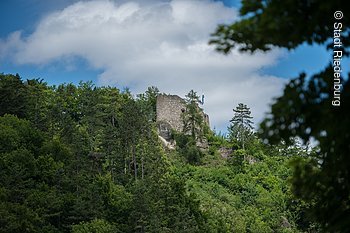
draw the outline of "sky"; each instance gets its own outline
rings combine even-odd
[[[262,120],[274,98],[280,96],[287,81],[304,71],[312,75],[330,62],[332,54],[320,46],[301,45],[292,52],[277,48],[267,53],[242,54],[235,50],[227,56],[215,52],[214,47],[207,45],[211,35],[219,23],[231,23],[239,19],[238,9],[240,5],[240,0],[137,0],[133,1],[121,0],[97,0],[87,1],[65,0],[0,0],[0,73],[17,73],[24,79],[41,78],[51,85],[71,82],[77,84],[81,81],[92,81],[99,86],[115,86],[122,89],[127,87],[135,94],[144,92],[149,86],[157,86],[161,92],[178,95],[182,97],[192,89],[200,95],[205,94],[205,103],[203,107],[210,117],[211,128],[225,132],[233,113],[232,109],[242,102],[248,105],[251,109],[256,125]]]

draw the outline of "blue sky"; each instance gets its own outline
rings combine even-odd
[[[56,10],[60,10],[73,3],[77,0],[55,0],[51,1],[43,0],[2,0],[0,3],[0,38],[6,38],[11,33],[15,31],[21,30],[24,35],[28,35],[34,31],[39,21],[46,15]],[[0,72],[5,73],[18,73],[24,78],[41,78],[50,84],[68,83],[72,82],[76,84],[81,80],[91,80],[96,82],[99,70],[91,69],[89,67],[84,59],[77,58],[75,59],[76,65],[76,69],[67,70],[61,62],[57,62],[44,67],[40,66],[24,64],[25,65],[19,65],[5,59],[0,61]]]
[[[32,33],[42,17],[51,12],[56,10],[60,10],[77,1],[75,0],[57,0],[53,1],[41,0],[4,0],[0,2],[0,38],[4,38],[14,31],[21,30],[24,35]],[[70,82],[77,83],[82,79],[95,81],[100,71],[90,68],[83,59],[76,58],[76,69],[70,70],[65,69],[63,65],[58,62],[45,67],[41,67],[30,65],[17,65],[10,62],[2,61],[0,65],[0,72],[9,73],[17,73],[26,78],[34,78],[38,77],[43,78],[51,84],[58,84],[64,82]],[[276,75],[285,78],[289,78],[296,77],[302,71],[309,73],[313,73],[320,70],[320,67],[324,67],[330,60],[330,53],[322,46],[317,45],[311,46],[304,44],[297,49],[289,52],[285,57],[281,58],[280,62],[275,66],[263,68],[262,72],[266,74]],[[240,7],[240,0],[223,0],[222,2],[227,6],[232,7]]]
[[[171,1],[159,0],[139,1],[136,5],[124,0],[112,2],[102,1],[78,3],[74,0],[1,0],[0,5],[0,46],[0,51],[7,51],[0,55],[0,73],[18,73],[24,78],[41,78],[50,84],[85,81],[91,80],[98,85],[115,85],[121,88],[128,86],[136,93],[145,90],[148,85],[158,85],[162,91],[175,94],[183,95],[191,89],[206,93],[208,103],[204,108],[212,116],[213,126],[220,130],[224,130],[232,113],[232,108],[240,102],[248,103],[252,108],[253,114],[259,122],[267,110],[272,98],[279,95],[287,79],[295,77],[303,70],[309,74],[315,73],[331,61],[331,52],[326,50],[321,46],[313,46],[303,45],[293,51],[277,50],[267,54],[260,54],[252,56],[236,54],[226,57],[215,54],[207,47],[208,34],[214,30],[217,23],[230,22],[237,18],[237,8],[241,2],[236,0],[225,0],[223,5],[208,1],[187,1],[175,0]],[[72,37],[69,23],[74,23],[76,19],[79,26],[74,31],[85,30]],[[95,21],[88,21],[93,17],[111,17],[91,26]],[[139,26],[134,22],[145,16]],[[94,30],[99,30],[101,35],[94,35]],[[349,63],[347,59],[342,67],[347,67]],[[130,48],[126,49],[125,42]],[[142,39],[135,39],[135,35]],[[116,24],[111,26],[111,21]],[[196,14],[195,20],[192,14]],[[85,37],[79,37],[80,33]]]

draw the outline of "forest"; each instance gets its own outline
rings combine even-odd
[[[308,213],[311,204],[295,196],[293,192],[293,173],[300,172],[295,164],[313,160],[314,150],[303,147],[296,141],[288,145],[282,141],[275,145],[266,144],[253,129],[249,108],[243,104],[235,107],[226,136],[207,128],[200,117],[196,91],[190,91],[186,98],[186,114],[184,118],[184,132],[172,132],[176,145],[176,150],[170,150],[163,146],[158,137],[156,119],[156,97],[161,92],[155,87],[150,87],[142,94],[134,96],[127,90],[120,90],[114,87],[98,87],[90,82],[82,82],[78,85],[68,84],[50,86],[41,79],[23,80],[19,75],[0,74],[0,232],[177,232],[319,232],[321,225],[315,222]],[[203,139],[207,141],[209,148],[203,151],[196,146],[196,141]],[[221,152],[224,148],[228,151],[225,157]]]
[[[334,68],[331,61],[324,61],[325,66],[312,73],[303,70],[295,77],[289,77],[281,96],[273,100],[269,111],[258,128],[254,129],[249,107],[243,103],[232,107],[232,119],[228,123],[227,135],[212,130],[203,123],[196,92],[191,89],[186,97],[186,108],[182,116],[184,128],[181,132],[171,132],[172,140],[176,142],[176,149],[169,149],[160,141],[156,119],[156,98],[161,92],[155,87],[150,87],[142,94],[134,95],[128,89],[120,90],[115,87],[96,86],[93,82],[67,83],[51,86],[41,79],[23,79],[17,74],[0,74],[0,232],[71,232],[75,233],[150,232],[190,232],[216,233],[233,232],[264,233],[273,232],[291,233],[296,232],[349,232],[350,226],[350,143],[350,75],[344,70],[339,78],[340,91],[334,89]],[[342,36],[342,50],[344,68],[348,64],[350,52],[350,8],[345,0],[324,1],[318,0],[309,1],[299,0],[271,1],[243,0],[240,6],[238,20],[230,24],[220,24],[212,35],[209,43],[220,53],[227,54],[234,50],[244,53],[264,52],[278,48],[291,51],[305,45],[319,46],[330,52],[330,60],[334,52],[334,23],[338,19],[333,15],[341,10]],[[331,105],[335,91],[339,98],[339,103]],[[198,148],[198,141],[207,143],[207,148]],[[310,141],[315,143],[313,147],[306,146]]]

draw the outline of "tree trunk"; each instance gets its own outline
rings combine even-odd
[[[144,166],[143,155],[141,158],[141,163],[142,175],[141,173],[142,177],[140,178],[144,179]]]
[[[132,148],[132,153],[134,168],[134,172],[135,180],[137,180],[137,164],[135,152],[135,145],[133,145]]]

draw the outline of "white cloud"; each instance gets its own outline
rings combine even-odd
[[[232,116],[232,110],[240,101],[249,105],[256,120],[260,121],[267,110],[271,98],[280,94],[284,83],[283,79],[267,76],[261,77],[258,72],[262,67],[275,64],[281,53],[276,50],[269,53],[241,54],[236,51],[227,56],[216,53],[207,43],[210,35],[215,29],[218,23],[231,22],[237,18],[237,10],[225,7],[221,2],[203,1],[174,0],[169,1],[148,1],[124,2],[100,1],[79,2],[69,6],[62,10],[50,14],[43,18],[33,33],[27,37],[23,37],[19,32],[15,32],[6,39],[0,41],[0,56],[11,53],[16,64],[29,64],[44,65],[76,56],[86,59],[92,67],[103,71],[99,77],[99,84],[110,85],[129,86],[133,92],[141,92],[151,85],[158,86],[162,92],[177,94],[183,96],[192,88],[200,94],[205,93],[206,97],[205,111],[211,116],[211,125],[223,130]]]

